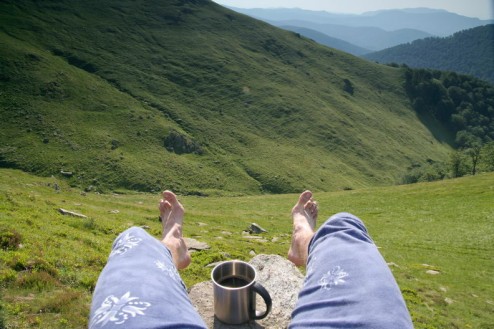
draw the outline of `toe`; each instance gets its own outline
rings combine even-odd
[[[306,190],[300,195],[298,203],[301,204],[305,204],[311,200],[312,196],[312,192],[308,190]]]
[[[292,210],[292,213],[301,212],[303,212],[306,205],[310,200],[312,197],[312,192],[307,190],[300,194],[298,201]]]
[[[163,195],[164,199],[170,203],[172,208],[177,209],[175,208],[179,208],[183,209],[183,207],[178,200],[176,195],[172,192],[168,190],[167,190],[163,192]]]

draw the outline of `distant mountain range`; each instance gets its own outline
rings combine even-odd
[[[380,50],[416,40],[432,36],[448,36],[459,31],[492,23],[494,20],[483,20],[467,17],[441,10],[424,8],[393,10],[386,10],[366,13],[359,15],[335,14],[322,11],[308,11],[310,10],[280,8],[276,9],[244,9],[229,7],[236,11],[265,21],[279,27],[289,26],[292,31],[294,27],[313,30],[333,38],[341,39],[358,47],[375,51]],[[314,31],[301,30],[300,34],[319,42],[319,40],[314,38]],[[332,43],[322,43],[324,44],[345,51],[345,49],[339,48],[339,41]],[[350,53],[359,55],[358,51]]]
[[[377,27],[358,27],[330,24],[322,24],[296,20],[289,20],[291,21],[271,22],[270,23],[282,28],[287,25],[310,29],[334,38],[339,39],[359,47],[373,51],[377,51],[404,43],[411,42],[418,39],[432,36],[426,32],[410,29],[402,29],[394,31],[386,31]],[[339,49],[344,50],[339,48],[337,43],[333,43],[328,46]],[[302,33],[301,34],[310,38],[310,34],[306,35]]]
[[[285,26],[280,26],[284,29],[292,31],[311,39],[323,45],[341,50],[346,52],[352,54],[359,56],[371,52],[370,50],[362,47],[357,46],[353,44],[337,38],[331,37],[326,34],[319,32],[315,30],[291,25],[287,25]]]
[[[444,38],[428,38],[419,40],[377,52],[365,55],[365,58],[383,63],[392,63],[405,64],[411,67],[418,68],[427,68],[452,71],[472,75],[490,82],[494,84],[494,24],[478,27],[455,33],[452,36]]]

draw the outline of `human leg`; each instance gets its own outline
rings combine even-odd
[[[157,240],[141,228],[133,227],[120,234],[114,243],[108,261],[99,278],[93,296],[89,325],[89,329],[102,328],[206,328],[205,324],[191,303],[184,285],[176,268],[185,268],[190,262],[190,257],[182,237],[183,213],[183,208],[173,193],[167,191],[163,193],[164,199],[160,203],[160,214],[163,224],[163,236],[161,241]]]
[[[377,328],[381,329],[394,328],[413,328],[409,313],[397,284],[390,270],[369,235],[362,221],[353,215],[346,213],[340,213],[333,216],[322,225],[310,238],[310,242],[304,241],[302,243],[308,244],[308,249],[299,249],[307,252],[307,274],[296,307],[292,314],[291,328]],[[306,231],[306,237],[310,235],[310,231]],[[300,198],[305,201],[303,193]]]

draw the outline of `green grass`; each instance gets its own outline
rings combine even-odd
[[[69,180],[71,185],[85,188],[92,186],[101,191],[123,188],[144,191],[157,191],[166,186],[183,193],[217,195],[227,195],[295,192],[307,186],[315,190],[326,191],[395,184],[412,164],[446,160],[449,150],[448,141],[434,137],[435,127],[421,122],[411,107],[403,87],[403,70],[371,63],[228,10],[208,1],[118,1],[42,1],[17,0],[0,2],[0,89],[0,167],[17,168],[40,175],[60,177],[60,169],[75,172]],[[173,129],[202,147],[204,154],[175,154],[165,148],[164,141]],[[344,91],[345,80],[349,80],[354,88],[353,95]]]
[[[494,235],[493,219],[494,173],[459,179],[411,185],[336,192],[320,192],[315,195],[320,205],[321,221],[338,211],[349,211],[363,219],[385,259],[397,265],[390,266],[404,295],[416,328],[491,328],[494,324],[493,247]],[[2,248],[0,255],[0,273],[3,319],[6,328],[81,328],[86,326],[92,291],[99,273],[104,265],[112,243],[118,233],[133,225],[148,225],[150,234],[159,237],[160,225],[157,221],[157,205],[159,194],[128,192],[124,194],[108,194],[86,193],[70,187],[61,179],[36,177],[19,171],[0,169],[0,240]],[[193,265],[180,273],[188,286],[208,279],[210,268],[204,267],[214,261],[233,258],[250,259],[249,252],[285,255],[288,249],[291,230],[290,209],[296,199],[296,194],[232,197],[179,197],[186,208],[185,235],[211,244],[210,250],[193,253]],[[265,235],[266,242],[252,241],[244,238],[241,231],[254,221],[269,231]],[[57,212],[58,207],[86,214],[88,219],[63,216]],[[438,275],[426,274],[429,269],[440,271]]]

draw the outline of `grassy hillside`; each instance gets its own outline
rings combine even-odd
[[[398,281],[417,328],[490,328],[494,326],[493,248],[494,237],[492,201],[494,197],[494,173],[439,182],[351,191],[315,193],[320,205],[321,221],[336,212],[350,211],[363,219]],[[0,169],[0,275],[1,297],[0,328],[82,328],[86,326],[92,292],[98,275],[105,263],[113,240],[119,232],[133,225],[149,225],[149,233],[159,237],[160,225],[157,220],[158,193],[101,194],[85,193],[56,178],[40,178],[15,170]],[[208,243],[212,249],[193,253],[193,264],[181,274],[188,286],[208,279],[210,268],[204,267],[214,261],[233,258],[250,259],[249,252],[285,255],[289,246],[291,230],[290,209],[298,195],[283,195],[228,197],[180,197],[187,210],[184,229],[185,235]],[[265,242],[244,238],[242,231],[253,221],[266,228]],[[87,215],[87,219],[64,216],[58,212],[59,207]],[[439,271],[437,275],[426,274],[429,269]]]
[[[0,1],[0,166],[20,169],[46,176],[54,175],[88,190],[129,189],[145,191],[157,191],[167,187],[183,193],[198,194],[253,194],[263,192],[282,193],[299,191],[306,187],[324,191],[395,183],[412,163],[446,160],[451,136],[438,130],[430,131],[416,116],[403,88],[404,76],[400,69],[377,65],[319,45],[296,34],[278,29],[221,7],[207,0],[177,1],[37,1]]]
[[[494,24],[490,24],[458,32],[448,37],[442,38],[427,38],[414,41],[410,43],[400,45],[387,49],[364,55],[365,58],[383,63],[394,63],[405,64],[414,68],[425,68],[441,70],[453,71],[474,76],[494,84],[494,36]]]

